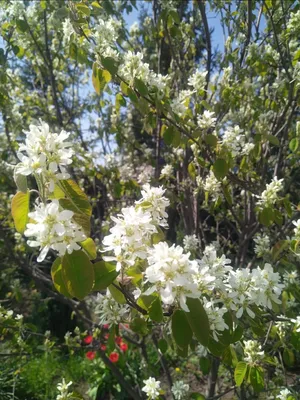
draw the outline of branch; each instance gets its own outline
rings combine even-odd
[[[247,6],[248,4],[247,22],[247,27],[248,27],[247,31],[247,35],[246,39],[245,44],[242,51],[240,61],[240,65],[241,67],[246,53],[246,50],[250,42],[251,38],[252,19],[252,0],[248,0]]]
[[[212,55],[211,40],[209,28],[205,9],[205,3],[201,0],[198,1],[199,8],[203,22],[204,26],[206,42],[207,56],[207,64],[206,68],[207,70],[206,80],[205,93],[204,98],[206,98],[207,94],[208,85],[210,80],[211,64]]]

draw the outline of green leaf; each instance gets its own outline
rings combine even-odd
[[[94,276],[94,270],[93,266],[88,257],[83,251],[79,250],[78,251],[74,251],[70,254],[66,253],[62,260],[62,274],[67,290],[72,296],[77,298],[81,300],[85,297],[92,291],[94,284],[95,277]]]
[[[134,103],[138,103],[138,99],[139,100],[134,90],[129,87],[127,89],[127,94],[130,100]]]
[[[117,72],[118,70],[118,66],[116,65],[116,61],[111,57],[105,57],[107,58],[102,57],[101,60],[101,62],[104,68],[110,72],[110,74],[114,76]]]
[[[220,158],[216,160],[213,166],[213,171],[217,179],[221,180],[222,179],[225,177],[229,170],[229,167],[226,161],[225,160]]]
[[[158,347],[160,351],[164,354],[167,350],[168,348],[168,344],[166,340],[164,339],[160,339],[158,342]]]
[[[152,320],[156,322],[162,322],[163,320],[163,314],[160,297],[159,296],[155,296],[155,298],[153,302],[151,304],[149,308],[149,316],[151,319]]]
[[[16,230],[20,233],[22,233],[25,231],[26,225],[28,221],[29,203],[30,199],[30,194],[28,190],[26,193],[21,192],[17,192],[17,193],[12,199],[11,207],[11,211],[15,226]]]
[[[164,142],[168,145],[172,145],[171,144],[175,147],[177,147],[180,145],[181,137],[180,133],[175,127],[171,126],[164,130],[163,135]]]
[[[194,162],[190,162],[188,166],[188,172],[191,177],[191,178],[195,179],[196,173],[195,165]]]
[[[134,81],[134,85],[135,87],[142,96],[146,96],[148,93],[148,89],[144,82],[141,80],[137,78],[135,78]]]
[[[208,348],[211,354],[212,353],[214,356],[219,357],[220,357],[226,348],[227,346],[222,344],[222,343],[218,341],[218,342],[213,339],[211,336],[209,339]]]
[[[239,362],[238,363],[235,368],[234,375],[235,381],[237,386],[241,386],[241,384],[242,384],[246,374],[248,366],[246,362],[241,362],[243,361]]]
[[[273,222],[274,218],[274,213],[272,208],[270,207],[265,207],[264,209],[259,212],[258,218],[260,223],[266,226],[270,226]]]
[[[243,327],[240,325],[238,325],[234,331],[232,337],[232,343],[238,342],[242,337],[244,332]]]
[[[274,261],[278,260],[279,257],[282,252],[289,247],[289,241],[285,240],[280,240],[282,241],[279,241],[273,246],[272,251],[272,257]]]
[[[91,260],[94,260],[97,256],[97,251],[95,243],[92,238],[87,238],[86,240],[80,243],[81,247],[85,250]]]
[[[201,304],[200,300],[188,297],[186,302],[188,307],[190,311],[185,313],[191,328],[199,342],[204,346],[207,347],[209,340],[210,329],[209,325],[209,321],[206,313],[202,304]]]
[[[212,134],[208,134],[204,136],[204,140],[206,143],[207,144],[213,147],[216,147],[218,142],[218,140],[216,136]]]
[[[90,11],[89,7],[82,3],[77,3],[76,6],[78,10],[87,16],[90,16],[91,12],[91,9]]]
[[[29,29],[28,25],[26,21],[21,19],[17,19],[19,20],[16,20],[16,23],[18,30],[24,33]]]
[[[14,180],[19,191],[24,192],[22,193],[27,193],[27,177],[23,175],[18,172],[20,169],[19,165],[18,163],[14,169]]]
[[[114,299],[115,300],[120,304],[127,304],[126,299],[122,292],[114,286],[115,285],[119,287],[121,286],[116,282],[114,282],[114,284],[113,286],[112,284],[108,286],[108,288],[111,294]]]
[[[105,289],[110,285],[111,285],[118,275],[118,273],[116,270],[116,266],[113,264],[104,261],[100,261],[94,264],[93,263],[95,278],[95,282],[93,290],[98,291],[104,290]]]
[[[234,367],[237,365],[238,361],[236,353],[232,345],[229,345],[223,352],[222,357],[222,361],[226,364]]]
[[[173,315],[171,324],[172,328],[172,334],[176,343],[179,348],[183,349],[187,347],[191,341],[192,339],[193,333],[189,323],[185,312],[181,310],[176,310]]]
[[[196,400],[206,400],[206,397],[203,395],[199,393],[195,393],[195,392],[191,394],[191,399]]]
[[[144,336],[148,334],[148,329],[146,321],[142,318],[141,317],[137,317],[133,319],[133,320],[130,324],[130,329],[134,332],[135,332]]]
[[[84,214],[79,214],[75,213],[73,216],[73,220],[80,226],[81,226],[84,232],[87,237],[90,235],[91,228],[90,219],[91,218]],[[66,209],[71,209],[69,208],[64,206],[68,200],[60,200],[60,204]]]
[[[290,142],[289,144],[289,148],[292,152],[296,152],[299,146],[299,140],[298,138],[293,138]]]
[[[103,91],[107,83],[109,83],[111,79],[111,75],[109,71],[99,68],[97,63],[95,62],[93,63],[92,74],[92,82],[95,90],[98,95],[100,95],[102,91]]]
[[[208,375],[210,371],[211,367],[211,360],[209,358],[205,357],[200,357],[200,362],[199,360],[200,368],[201,370],[204,375]]]
[[[295,356],[292,350],[291,350],[286,347],[285,346],[283,353],[283,358],[284,362],[288,367],[292,367],[295,363]]]
[[[283,201],[285,209],[290,219],[292,217],[293,213],[292,206],[291,208],[291,203],[287,197],[285,197]]]
[[[53,283],[57,291],[66,297],[71,297],[67,289],[63,279],[62,272],[62,262],[61,258],[57,258],[52,265],[51,270],[51,275]]]
[[[82,213],[90,217],[92,213],[92,208],[90,204],[87,196],[73,180],[61,180],[60,182],[60,186],[66,195],[69,200],[73,203],[74,208],[70,210],[77,212]]]
[[[270,143],[276,146],[280,146],[280,143],[278,138],[272,135],[266,135],[266,137]]]
[[[251,366],[249,376],[251,385],[252,385],[255,392],[259,392],[263,390],[264,388],[264,373],[262,368],[258,366]]]

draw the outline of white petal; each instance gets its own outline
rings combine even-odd
[[[49,246],[45,246],[40,253],[37,259],[38,262],[42,262],[45,258],[49,250]]]

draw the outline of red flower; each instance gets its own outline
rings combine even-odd
[[[125,352],[126,351],[128,350],[128,345],[125,343],[121,343],[120,346],[121,351]]]
[[[102,351],[106,351],[106,345],[102,344],[101,343],[100,348]]]
[[[107,340],[109,337],[109,333],[105,333],[107,334],[104,334],[104,338]]]
[[[93,340],[93,337],[91,335],[87,335],[89,336],[86,336],[83,340],[85,344],[91,344]]]
[[[86,358],[90,359],[88,360],[93,360],[96,356],[96,352],[90,351],[89,350],[86,354]]]
[[[109,358],[111,362],[115,363],[117,362],[119,358],[119,354],[115,352],[112,352],[109,356]]]
[[[103,329],[109,329],[109,324],[104,324],[103,327]]]
[[[116,336],[115,341],[117,344],[118,345],[120,345],[122,342],[122,338],[120,336]]]

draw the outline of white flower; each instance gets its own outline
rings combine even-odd
[[[150,70],[148,63],[143,63],[143,55],[141,52],[137,52],[136,54],[131,51],[127,51],[124,56],[123,62],[119,66],[118,74],[123,77],[126,82],[132,85],[134,84],[134,79],[137,78],[143,81],[145,84],[157,89],[159,93],[163,93],[167,86],[169,80],[169,76],[163,76],[154,72]]]
[[[107,261],[117,260],[117,272],[127,265],[133,266],[137,257],[138,258],[145,259],[147,256],[147,249],[150,244],[151,235],[157,232],[157,227],[152,223],[153,218],[150,212],[146,211],[141,207],[130,207],[122,209],[120,214],[116,217],[112,216],[111,219],[116,223],[110,230],[111,234],[104,237],[103,244],[105,247],[104,251],[114,251],[114,257],[109,256],[103,257]]]
[[[294,329],[297,331],[295,332],[300,332],[300,316],[297,316],[296,319],[291,319],[291,323],[292,322],[295,324]]]
[[[60,393],[61,394],[57,395],[56,400],[66,400],[72,397],[72,393],[68,393],[69,391],[69,387],[74,383],[71,381],[67,383],[66,382],[64,378],[63,378],[62,382],[57,385],[57,388]]]
[[[118,38],[118,30],[120,26],[120,22],[115,20],[112,17],[103,19],[98,18],[97,23],[94,28],[94,39],[96,43],[96,48],[105,58],[108,54],[114,58],[118,58],[116,51],[114,48],[116,42]]]
[[[255,196],[259,199],[257,203],[259,206],[266,207],[275,204],[278,199],[278,192],[282,190],[283,188],[283,179],[278,180],[276,176],[270,183],[266,185],[266,189],[264,190],[260,196]]]
[[[75,33],[75,31],[71,22],[70,18],[66,18],[63,22],[62,24],[63,30],[63,40],[64,44],[65,44],[69,43],[71,36],[71,35]]]
[[[283,389],[282,389],[276,397],[276,400],[288,400],[288,397],[292,395],[292,391],[291,393],[287,388]]]
[[[26,135],[25,144],[21,144],[19,148],[18,155],[21,162],[16,165],[16,173],[25,176],[35,173],[42,175],[42,179],[49,187],[49,191],[53,192],[55,182],[60,179],[68,179],[70,175],[66,173],[65,167],[72,163],[72,158],[74,151],[70,149],[71,143],[65,141],[69,136],[70,134],[62,130],[59,134],[50,132],[48,124],[40,120],[40,125],[29,125],[29,131],[23,131]],[[28,154],[24,156],[23,151]]]
[[[239,155],[247,155],[254,148],[254,144],[252,143],[246,143],[246,138],[239,126],[235,125],[237,126],[232,127],[228,127],[225,131],[222,137],[221,145],[227,147],[232,153],[234,157],[238,156]]]
[[[108,324],[118,324],[123,321],[127,318],[130,310],[129,306],[127,304],[123,305],[115,301],[107,289],[106,295],[102,295],[98,293],[96,298],[93,303],[95,306],[95,314],[99,314],[99,325]]]
[[[161,171],[160,178],[170,178],[168,177],[172,176],[173,172],[173,166],[169,164],[166,164],[162,169]]]
[[[276,330],[277,328],[277,333],[281,340],[285,337],[287,329],[290,329],[290,321],[277,321],[275,324]],[[285,318],[285,316],[281,315],[278,317]]]
[[[296,220],[298,221],[293,221],[293,225],[295,226],[294,231],[295,236],[296,240],[300,240],[300,219]]]
[[[169,206],[170,202],[167,198],[163,196],[166,190],[161,187],[151,187],[150,184],[145,184],[142,188],[141,195],[142,193],[142,198],[135,204],[143,206],[143,202],[148,204],[144,206],[146,211],[151,213],[154,222],[161,226],[167,226],[167,220],[168,215],[165,210]]]
[[[262,257],[262,256],[270,251],[270,239],[268,235],[264,234],[265,235],[257,234],[253,239],[256,244],[255,243],[254,251],[257,255],[258,257]]]
[[[205,130],[211,128],[215,126],[217,118],[215,117],[215,113],[207,110],[205,110],[202,115],[199,115],[197,121],[198,121],[198,125],[200,128]]]
[[[220,196],[222,193],[222,185],[220,181],[216,178],[212,170],[210,170],[208,175],[207,175],[205,179],[200,178],[199,175],[196,179],[197,183],[198,186],[203,188],[205,192],[208,192],[212,197],[213,201],[217,201],[217,200]]]
[[[238,319],[243,315],[243,311],[246,310],[248,314],[253,319],[255,315],[249,306],[252,304],[266,308],[272,309],[272,302],[279,304],[281,303],[279,297],[284,286],[283,284],[279,283],[280,277],[278,273],[274,273],[272,266],[269,264],[265,264],[264,268],[257,267],[251,271],[247,269],[239,269],[235,271],[231,271],[228,280],[228,298],[232,300],[230,305],[231,309],[237,311],[236,315]]]
[[[198,249],[200,244],[199,240],[196,236],[195,234],[191,235],[185,235],[183,239],[184,250],[188,252],[196,252]]]
[[[298,280],[298,274],[296,270],[290,272],[288,271],[284,271],[283,278],[283,279],[285,286],[287,286],[291,284],[296,284]]]
[[[145,385],[142,389],[147,395],[149,400],[155,400],[159,395],[160,385],[160,381],[156,381],[155,378],[151,377],[147,378],[149,379],[143,381]]]
[[[228,325],[224,322],[223,316],[227,311],[228,310],[224,307],[220,307],[216,306],[217,301],[209,301],[205,298],[203,298],[204,302],[204,307],[206,311],[208,317],[210,328],[211,331],[215,340],[218,341],[218,332],[221,332],[225,330],[225,329],[229,329]]]
[[[177,382],[173,383],[171,390],[174,396],[175,400],[182,400],[188,397],[189,385],[185,383],[182,381],[175,381]]]
[[[249,341],[244,341],[244,353],[245,355],[244,360],[248,362],[253,364],[262,360],[265,356],[264,351],[262,351],[262,346],[255,340],[247,340]]]
[[[197,92],[201,91],[205,89],[206,81],[207,71],[196,71],[193,75],[189,77],[188,81],[188,85],[193,87]]]
[[[208,353],[207,348],[204,346],[200,344],[196,347],[196,353],[200,358],[202,357],[206,357]]]
[[[180,90],[178,97],[172,100],[171,103],[171,107],[173,111],[173,112],[182,117],[186,112],[188,109],[189,104],[191,95],[193,94],[193,92],[189,90],[182,90],[181,92]]]
[[[29,217],[33,222],[28,223],[24,235],[28,237],[34,237],[34,240],[30,240],[27,242],[30,247],[40,247],[41,251],[37,261],[40,262],[44,260],[49,250],[52,249],[59,252],[59,256],[63,256],[66,252],[71,253],[75,250],[81,249],[77,242],[81,242],[87,238],[79,226],[72,219],[74,212],[67,210],[60,210],[59,204],[57,200],[54,200],[46,205],[42,203],[35,206],[35,211],[28,214]]]
[[[186,304],[187,297],[199,297],[199,293],[197,289],[197,285],[193,282],[193,275],[197,270],[197,262],[189,259],[190,253],[184,254],[182,247],[173,245],[170,248],[166,242],[160,242],[148,250],[148,266],[145,272],[146,281],[155,285],[147,290],[146,294],[151,294],[156,290],[160,293],[163,304],[172,305],[177,299],[182,309],[188,312],[189,310]]]

